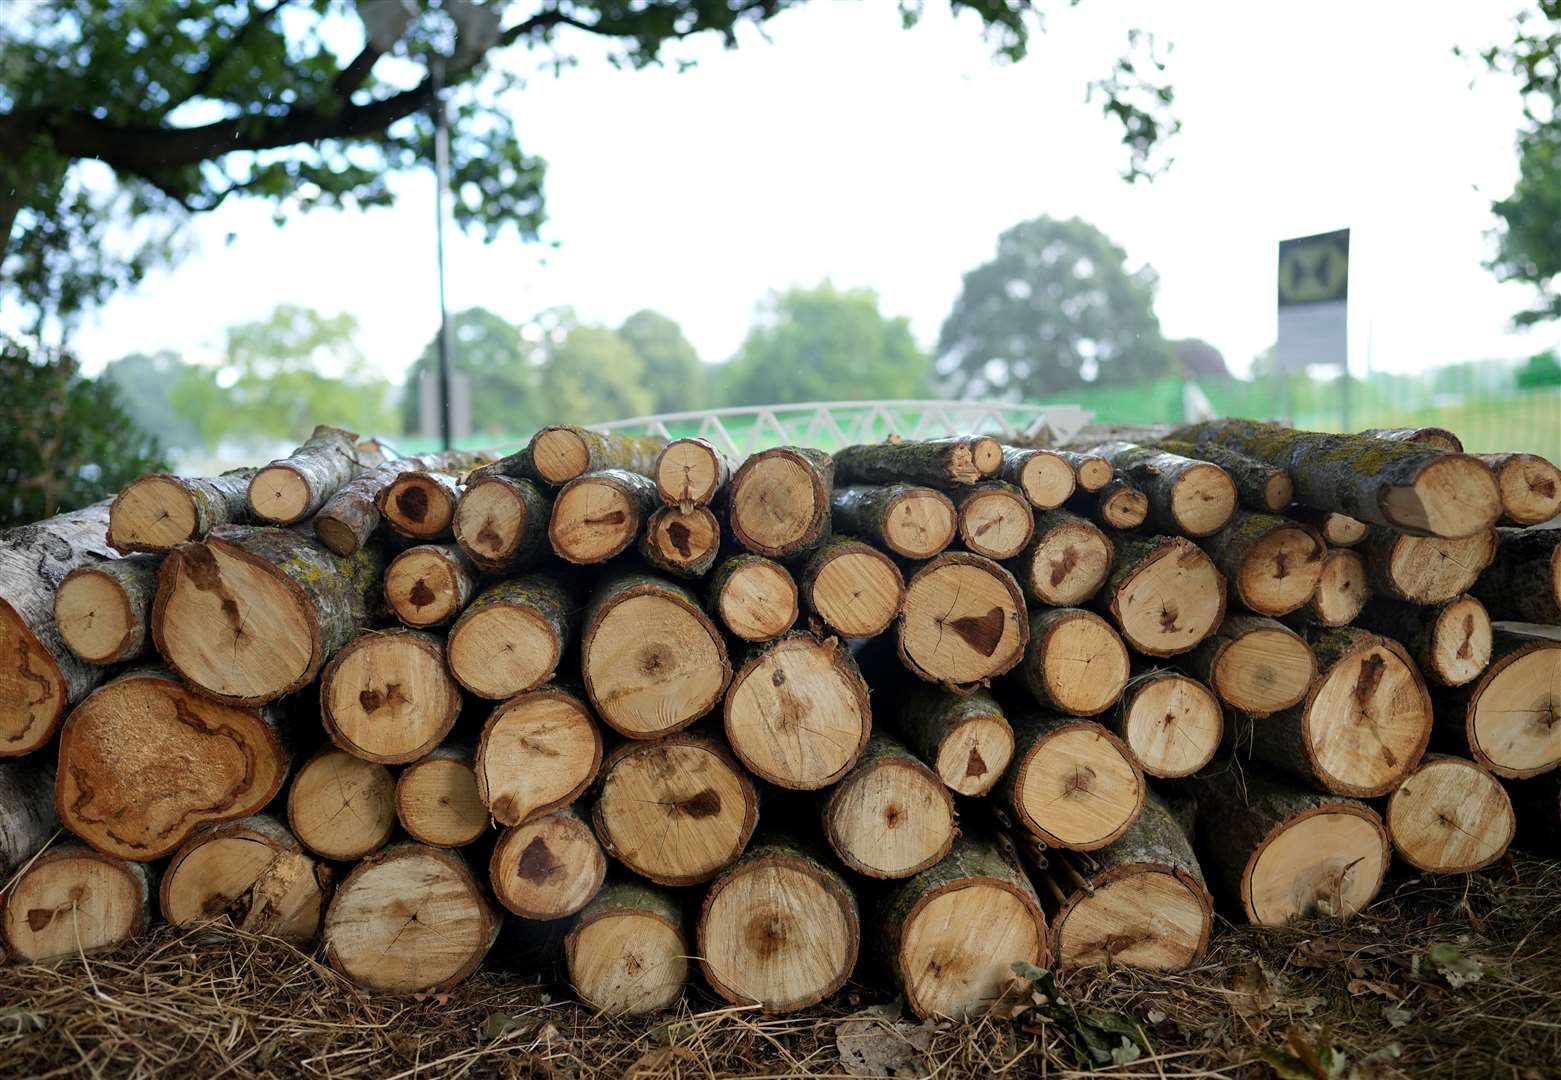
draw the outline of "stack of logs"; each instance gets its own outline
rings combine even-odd
[[[562,975],[591,1006],[638,1013],[670,1006],[697,972],[719,997],[783,1012],[816,1003],[853,977],[892,979],[917,1015],[970,1015],[1004,992],[1014,963],[1185,968],[1207,948],[1215,899],[1253,924],[1356,911],[1375,896],[1394,854],[1423,873],[1467,873],[1500,858],[1520,823],[1543,843],[1561,832],[1561,639],[1561,531],[1535,528],[1561,513],[1561,473],[1533,454],[1470,455],[1436,429],[1328,435],[1226,420],[1054,449],[973,436],[822,451],[781,446],[732,466],[705,440],[633,438],[552,426],[511,455],[451,452],[407,459],[324,426],[285,460],[216,477],[144,476],[108,502],[0,536],[0,809],[0,942],[15,961],[117,944],[160,917],[179,925],[217,919],[310,946],[362,987],[407,992],[449,988],[485,962]]]

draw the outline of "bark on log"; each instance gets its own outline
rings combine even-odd
[[[61,580],[54,597],[54,621],[62,641],[78,659],[87,664],[107,665],[139,659],[151,652],[150,617],[161,559],[158,555],[139,555],[120,559],[112,559],[76,567]]]
[[[60,734],[56,810],[62,822],[84,841],[106,854],[141,862],[159,858],[179,847],[197,825],[247,816],[261,810],[280,790],[291,761],[289,742],[276,709],[235,707],[196,694],[160,667],[145,667],[125,673],[88,696],[69,716]]]
[[[1371,599],[1369,572],[1365,558],[1358,552],[1348,548],[1330,548],[1324,556],[1322,570],[1312,596],[1298,614],[1303,621],[1329,628],[1351,624]]]
[[[1395,850],[1408,864],[1428,873],[1456,874],[1472,872],[1490,865],[1504,854],[1515,833],[1516,821],[1512,802],[1502,785],[1479,764],[1457,757],[1431,753],[1389,798],[1384,819]]]
[[[487,571],[508,572],[532,567],[548,552],[547,528],[552,512],[552,502],[537,485],[526,479],[491,475],[472,480],[462,493],[452,525],[453,534],[457,542],[476,565]]]
[[[1087,495],[1077,495],[1068,502],[1068,508],[1080,515],[1089,517],[1106,529],[1117,530],[1130,530],[1139,528],[1148,519],[1149,501],[1147,496],[1124,477],[1116,476],[1098,491]]]
[[[367,543],[382,522],[379,501],[381,493],[405,471],[457,473],[486,459],[487,454],[449,449],[443,452],[393,460],[361,473],[350,480],[329,499],[313,519],[316,537],[335,554],[345,557],[353,554]]]
[[[549,541],[554,552],[566,561],[577,564],[591,564],[603,562],[621,553],[633,543],[647,520],[659,504],[654,483],[645,476],[622,470],[609,470],[581,475],[565,484],[554,501],[548,527]]]
[[[274,460],[257,471],[251,479],[245,494],[250,513],[260,524],[282,526],[291,525],[315,513],[323,507],[329,498],[366,466],[379,465],[378,461],[362,462],[359,457],[357,433],[326,425],[318,425],[308,439],[287,457]]]
[[[922,565],[908,581],[898,635],[899,658],[912,673],[927,681],[965,689],[983,684],[1015,667],[1023,657],[1029,633],[1025,604],[1017,583],[1009,572],[993,561],[969,553],[946,552]]]
[[[1491,528],[1500,512],[1500,501],[1495,482],[1483,462],[1422,446],[1363,436],[1338,435],[1299,431],[1264,422],[1226,419],[1195,424],[1173,431],[1172,439],[1222,445],[1290,472],[1295,482],[1297,501],[1319,510],[1340,512],[1366,522],[1416,533],[1454,538],[1469,536]]]
[[[836,479],[843,484],[879,484],[912,483],[946,490],[970,485],[997,474],[1003,463],[1002,445],[995,439],[984,436],[955,436],[943,439],[892,442],[848,447],[834,453]]]
[[[490,585],[471,601],[452,627],[447,638],[447,661],[452,675],[467,691],[497,701],[535,689],[552,678],[580,623],[580,608],[562,582],[550,575],[537,573]]]
[[[1114,538],[1115,556],[1108,579],[1094,601],[1109,614],[1129,646],[1150,657],[1167,657],[1190,651],[1216,629],[1225,617],[1226,582],[1208,555],[1190,541],[1180,537],[1119,535]]]
[[[1101,616],[1078,608],[1040,608],[1031,616],[1029,640],[1022,663],[1017,670],[1018,677],[1042,706],[1070,715],[1095,716],[1111,708],[1119,699],[1130,675],[1130,662],[1124,642]]]
[[[563,918],[581,910],[601,890],[606,870],[606,859],[588,823],[572,808],[566,808],[505,830],[495,844],[490,861],[490,878],[496,898],[511,912],[525,919],[548,920]]]
[[[1417,604],[1438,604],[1470,590],[1481,574],[1492,563],[1497,551],[1497,531],[1492,529],[1456,540],[1433,537],[1418,537],[1386,529],[1374,528],[1368,538],[1365,550],[1374,590],[1378,595]]]
[[[721,525],[716,515],[707,506],[691,506],[687,513],[675,507],[663,506],[651,514],[639,538],[638,549],[642,557],[656,570],[686,578],[702,578],[714,564],[721,546]]]
[[[1561,640],[1524,634],[1511,627],[1497,625],[1493,632],[1491,662],[1479,678],[1458,688],[1437,688],[1435,746],[1448,752],[1469,757],[1505,779],[1526,779],[1552,770],[1561,764],[1561,659]]]
[[[958,835],[953,800],[941,780],[897,740],[881,733],[870,740],[853,769],[829,791],[822,808],[823,833],[833,851],[849,869],[874,879],[897,879],[911,876],[944,859]]]
[[[462,740],[439,748],[403,769],[397,779],[394,796],[397,818],[403,830],[418,842],[434,847],[461,848],[478,840],[488,830],[489,812],[480,795],[475,768],[473,742]]]
[[[1146,790],[1143,773],[1123,742],[1097,722],[1032,710],[1019,716],[1009,713],[1016,741],[1013,765],[995,792],[1019,824],[1048,846],[1080,850],[1095,850],[1119,838],[1139,815]]]
[[[1299,504],[1291,506],[1287,513],[1292,519],[1312,527],[1321,535],[1331,548],[1351,548],[1365,540],[1371,531],[1371,526],[1356,518],[1333,511],[1317,510]]]
[[[1313,595],[1321,575],[1326,548],[1321,536],[1308,526],[1275,515],[1240,510],[1226,528],[1202,543],[1230,584],[1233,599],[1256,614],[1278,617],[1302,608]]]
[[[446,666],[444,641],[425,632],[398,628],[364,633],[341,649],[325,668],[320,684],[320,712],[325,731],[338,747],[362,759],[383,764],[405,764],[422,758],[442,743],[458,717],[462,697]]]
[[[328,745],[320,749],[300,767],[287,793],[287,816],[291,831],[304,846],[322,858],[338,861],[356,861],[382,848],[390,839],[396,823],[395,782],[387,767],[363,760]]]
[[[1108,442],[1095,447],[1093,451],[1111,462],[1119,474],[1127,477],[1149,500],[1149,523],[1157,530],[1192,537],[1210,536],[1225,527],[1236,510],[1237,498],[1236,485],[1227,472],[1217,465],[1126,442]]]
[[[161,474],[148,475],[132,482],[115,497],[108,515],[108,543],[120,553],[165,553],[184,542],[202,539],[212,528],[243,521],[247,514],[247,490],[257,470],[247,467],[208,478],[190,478]]]
[[[798,554],[817,546],[829,535],[831,500],[835,466],[829,455],[811,448],[781,447],[760,452],[746,459],[730,482],[729,524],[738,542],[754,553],[776,558]]]
[[[667,444],[657,457],[653,473],[657,491],[664,504],[688,513],[695,507],[709,505],[725,488],[730,476],[730,467],[724,455],[709,441],[698,437],[677,439]]]
[[[872,637],[885,631],[899,615],[904,601],[905,585],[899,569],[891,559],[873,546],[858,540],[837,536],[828,541],[808,559],[801,572],[799,582],[801,594],[808,608],[833,632],[848,638]]]
[[[957,513],[949,497],[934,488],[900,483],[882,485],[860,485],[835,488],[832,499],[833,528],[839,533],[861,537],[905,559],[922,560],[938,555],[951,543],[956,533]]]
[[[1491,658],[1492,634],[1491,621],[1483,605],[1475,598],[1466,594],[1434,605],[1420,606],[1387,599],[1376,600],[1365,606],[1355,621],[1357,626],[1397,641],[1405,647],[1426,679],[1441,686],[1460,686],[1473,680],[1485,669]]]
[[[962,489],[955,494],[960,538],[966,549],[976,554],[997,560],[1009,559],[1017,555],[1029,542],[1034,530],[1033,514],[1024,493],[1014,485],[999,481],[988,481]]]
[[[1003,465],[998,475],[1004,480],[1017,486],[1031,505],[1041,511],[1052,510],[1061,506],[1071,497],[1078,486],[1074,466],[1059,453],[1050,449],[1005,447],[1003,451]]]
[[[547,687],[514,697],[496,706],[484,725],[474,761],[479,798],[499,824],[512,827],[570,805],[591,785],[602,762],[602,734],[584,703],[577,696],[556,687]]]
[[[984,1013],[1012,985],[1014,964],[1049,965],[1050,959],[1046,922],[1039,900],[1011,848],[986,837],[962,837],[945,859],[896,887],[887,897],[880,916],[881,946],[894,980],[903,992],[908,1006],[918,1017],[967,1019]]]
[[[739,553],[722,561],[712,574],[707,587],[707,601],[710,612],[736,637],[746,642],[760,642],[776,638],[790,630],[799,616],[799,593],[794,579],[783,565],[752,553]]]
[[[1115,469],[1109,461],[1092,453],[1067,450],[1054,450],[1056,454],[1074,468],[1077,484],[1077,490],[1081,492],[1098,492],[1115,478]]]
[[[332,884],[331,870],[310,856],[280,820],[269,814],[259,814],[228,823],[202,826],[173,855],[159,883],[159,907],[165,921],[180,927],[219,919],[245,932],[278,937],[303,947],[316,939]]]
[[[685,917],[679,898],[671,892],[628,879],[608,883],[583,910],[564,940],[565,958],[570,983],[579,999],[594,1009],[610,1015],[648,1015],[674,1006],[681,996],[688,979],[690,947],[685,930]]]
[[[1064,510],[1052,510],[1037,516],[1032,541],[1018,556],[1004,563],[1030,598],[1040,604],[1059,607],[1075,606],[1089,601],[1105,582],[1115,556],[1115,548],[1106,534],[1088,520]]]
[[[384,592],[387,605],[403,625],[416,629],[438,626],[454,618],[469,603],[477,588],[477,570],[459,546],[453,544],[427,544],[409,548],[395,557],[385,571]]]
[[[1520,527],[1547,523],[1561,513],[1561,470],[1541,456],[1525,453],[1473,454],[1487,464],[1496,480],[1503,510],[1502,524]]]
[[[459,482],[454,474],[440,471],[403,468],[378,494],[376,503],[382,522],[397,535],[419,542],[433,541],[450,535],[460,495]]]
[[[856,900],[847,882],[818,856],[795,841],[776,836],[753,847],[711,885],[704,898],[696,920],[697,954],[705,981],[716,994],[734,1004],[758,1003],[767,1013],[791,1012],[816,1004],[843,986],[855,967],[860,945],[860,919]]]
[[[847,648],[833,637],[821,641],[806,633],[792,633],[774,642],[757,647],[732,680],[723,707],[725,734],[734,753],[753,774],[780,787],[802,790],[818,789],[838,781],[858,759],[872,732],[868,688]]]
[[[1457,435],[1447,429],[1438,427],[1411,427],[1407,428],[1376,428],[1363,430],[1359,435],[1429,447],[1439,450],[1456,453],[1463,453],[1463,445]]]
[[[1144,773],[1158,778],[1179,779],[1192,775],[1208,763],[1220,746],[1224,728],[1223,715],[1218,699],[1204,683],[1180,673],[1164,669],[1153,669],[1138,673],[1129,681],[1116,710],[1101,721],[1123,741]]]
[[[363,628],[379,605],[383,560],[377,547],[364,547],[347,559],[335,555],[298,530],[226,526],[214,530],[202,541],[179,545],[164,561],[152,616],[152,634],[159,653],[180,676],[209,695],[232,704],[264,704],[303,687],[317,676],[325,662]]]
[[[1499,529],[1497,554],[1470,590],[1485,606],[1493,619],[1561,626],[1561,529]]]
[[[1265,616],[1233,615],[1226,618],[1219,629],[1189,656],[1189,669],[1229,707],[1250,716],[1265,717],[1300,704],[1317,677],[1315,656],[1306,641],[1286,626]]]
[[[34,759],[26,761],[0,761],[0,883],[4,882],[16,868],[44,848],[59,828],[54,801],[56,776],[53,761]]]
[[[1004,774],[1013,755],[1014,736],[1001,708],[988,692],[979,689],[966,695],[935,686],[916,684],[907,686],[891,710],[892,724],[910,749],[929,765],[949,789],[966,796],[986,795]]]
[[[561,486],[584,474],[610,469],[626,471],[653,478],[657,459],[667,445],[666,440],[651,436],[636,436],[614,433],[603,433],[572,426],[553,426],[542,429],[534,436],[525,452],[531,468],[541,480],[554,486]]]
[[[0,919],[0,934],[6,954],[14,961],[33,963],[111,948],[138,937],[150,923],[151,870],[143,864],[107,856],[78,843],[65,843],[46,850],[26,868],[5,894]]]
[[[1254,459],[1219,445],[1171,441],[1154,443],[1155,448],[1187,458],[1202,460],[1219,466],[1228,473],[1235,484],[1239,502],[1248,509],[1271,514],[1283,513],[1293,502],[1294,482],[1287,470]]]

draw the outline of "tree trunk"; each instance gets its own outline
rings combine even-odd
[[[840,533],[860,537],[905,559],[923,560],[941,553],[954,539],[957,523],[954,505],[948,496],[932,488],[901,483],[863,485],[835,488],[832,499],[833,527]]]
[[[1278,926],[1296,919],[1323,915],[1346,919],[1367,905],[1378,893],[1391,858],[1388,838],[1379,816],[1362,802],[1308,791],[1263,770],[1236,770],[1228,764],[1193,778],[1192,787],[1198,801],[1197,821],[1198,845],[1205,873],[1238,905],[1251,924]]]
[[[1479,678],[1459,688],[1436,688],[1436,747],[1474,760],[1505,779],[1525,779],[1556,769],[1561,763],[1561,651],[1561,641],[1524,634],[1499,625],[1493,631],[1491,662]]]
[[[890,558],[874,547],[861,541],[837,536],[828,541],[808,559],[800,574],[800,591],[807,606],[833,632],[848,638],[868,638],[884,632],[899,615],[904,601],[905,587],[900,570]]]
[[[460,496],[459,484],[455,475],[447,472],[405,468],[378,492],[376,503],[382,522],[397,535],[418,542],[440,540],[450,535]]]
[[[998,703],[983,689],[962,695],[935,685],[909,684],[889,714],[907,746],[931,768],[949,789],[966,796],[984,796],[1001,779],[1013,755],[1014,736]]]
[[[1347,626],[1318,635],[1312,642],[1319,672],[1299,706],[1242,725],[1237,746],[1250,745],[1254,756],[1326,791],[1363,798],[1379,797],[1393,790],[1418,763],[1427,746],[1432,726],[1432,707],[1427,689],[1411,658],[1399,643]]]
[[[835,783],[854,765],[866,745],[872,729],[867,687],[848,649],[833,637],[823,641],[804,633],[791,633],[775,642],[756,647],[731,682],[723,710],[726,737],[739,759],[755,776],[787,789],[813,790]]]
[[[956,494],[959,534],[966,549],[976,554],[997,560],[1009,559],[1017,555],[1030,541],[1034,528],[1033,514],[1024,493],[1014,485],[999,481],[989,481],[962,489]]]
[[[1477,534],[1492,526],[1501,510],[1495,481],[1482,462],[1410,443],[1399,443],[1367,436],[1338,435],[1299,431],[1264,422],[1226,419],[1191,425],[1172,432],[1172,439],[1222,445],[1292,473],[1298,501],[1315,509],[1340,512],[1363,521],[1419,534],[1457,538]]]
[[[280,820],[265,813],[226,823],[201,827],[173,855],[160,881],[159,906],[165,920],[179,927],[220,919],[247,933],[274,936],[305,947],[316,939],[331,889],[331,870],[310,856]]]
[[[922,565],[908,581],[898,637],[899,656],[908,669],[923,680],[966,689],[983,684],[1015,667],[1023,658],[1029,631],[1024,599],[1012,575],[995,562],[969,553],[947,552]]]
[[[1225,527],[1236,510],[1237,494],[1235,483],[1224,469],[1211,463],[1125,442],[1111,442],[1095,447],[1093,451],[1111,462],[1119,474],[1126,476],[1148,497],[1150,525],[1157,530],[1192,537],[1210,536]]]
[[[1230,584],[1234,600],[1256,614],[1278,617],[1300,609],[1313,595],[1321,575],[1326,548],[1321,536],[1308,526],[1275,515],[1240,510],[1226,528],[1202,543]]]
[[[1056,454],[1074,468],[1076,479],[1076,491],[1088,493],[1098,492],[1111,482],[1116,472],[1114,466],[1104,458],[1092,453],[1064,450],[1054,450]]]
[[[108,519],[108,543],[120,553],[167,553],[181,543],[202,539],[214,528],[243,521],[248,513],[247,495],[250,482],[258,470],[244,467],[212,478],[191,478],[160,474],[141,477],[124,488],[113,500]]]
[[[562,488],[554,502],[548,528],[548,535],[553,551],[566,561],[577,564],[593,564],[603,562],[621,553],[631,545],[658,504],[654,483],[645,476],[620,469],[586,474],[571,480]]]
[[[1561,626],[1561,529],[1500,529],[1496,556],[1479,576],[1471,590],[1485,606],[1493,619]]]
[[[1427,873],[1460,874],[1482,869],[1502,857],[1513,838],[1516,824],[1512,802],[1501,784],[1479,764],[1457,757],[1431,753],[1388,799],[1385,821],[1394,849],[1407,863]]]
[[[387,767],[363,760],[328,745],[315,753],[297,772],[287,794],[287,816],[292,833],[305,847],[322,858],[343,862],[361,859],[382,848],[389,840],[396,826],[395,781]]]
[[[510,911],[524,919],[545,920],[564,918],[581,910],[601,890],[606,870],[606,857],[587,823],[574,808],[566,808],[505,830],[496,842],[490,861],[490,878],[496,898]]]
[[[1058,452],[1046,449],[1005,447],[1003,451],[1003,465],[998,475],[1004,480],[1017,486],[1031,505],[1041,511],[1053,510],[1063,505],[1073,494],[1077,486],[1074,466]]]
[[[476,565],[487,571],[510,572],[534,566],[548,551],[547,529],[552,513],[552,502],[537,485],[525,479],[491,475],[469,481],[458,503],[452,529],[456,541]]]
[[[602,738],[599,728],[584,703],[575,695],[552,686],[519,695],[498,705],[484,723],[474,762],[478,796],[499,825],[516,826],[569,805],[582,795],[596,777],[602,761]]]
[[[973,484],[999,473],[1003,462],[1003,448],[997,440],[984,436],[955,436],[946,439],[903,441],[851,446],[836,452],[834,458],[836,479],[843,484],[883,484],[910,483],[948,490]]]
[[[287,457],[275,460],[258,470],[249,483],[246,499],[250,514],[261,524],[281,526],[290,525],[314,514],[344,485],[366,467],[378,466],[379,461],[362,461],[358,455],[358,433],[319,424],[306,442]]]
[[[897,879],[912,876],[945,858],[958,834],[954,802],[940,779],[897,740],[882,734],[872,737],[852,770],[833,787],[823,801],[822,816],[824,836],[845,867],[873,879]]]
[[[675,507],[663,506],[651,515],[639,540],[638,548],[641,555],[652,567],[662,572],[685,578],[699,578],[704,576],[714,564],[721,545],[721,524],[715,514],[706,506],[692,505],[687,513]]]
[[[668,443],[657,457],[653,474],[658,493],[664,504],[688,513],[695,507],[707,506],[723,492],[730,477],[730,468],[725,456],[704,438],[681,438]]]
[[[1240,504],[1251,510],[1272,514],[1283,513],[1293,502],[1294,482],[1288,471],[1251,458],[1222,446],[1187,442],[1165,441],[1153,444],[1156,449],[1183,457],[1205,461],[1223,468],[1234,482]]]
[[[740,553],[723,560],[710,577],[706,592],[708,609],[731,634],[744,641],[759,642],[774,639],[790,630],[799,615],[798,589],[790,573],[780,563],[749,553]]]
[[[1329,548],[1323,559],[1322,570],[1312,596],[1299,612],[1301,621],[1329,628],[1353,623],[1372,596],[1366,559],[1358,552],[1347,548]]]
[[[136,861],[150,861],[171,853],[200,824],[243,817],[261,810],[280,791],[291,761],[291,751],[276,710],[235,707],[198,695],[160,667],[146,667],[127,672],[95,691],[74,710],[60,732],[56,809],[62,822],[83,840],[104,853]]]
[[[658,437],[596,432],[575,426],[553,426],[544,428],[535,435],[524,453],[529,462],[529,467],[543,481],[554,486],[561,486],[584,474],[606,470],[622,470],[654,478],[657,459],[669,444]]]
[[[1547,523],[1561,513],[1561,470],[1543,457],[1527,453],[1474,454],[1488,466],[1496,480],[1503,511],[1503,525],[1526,526]]]
[[[393,460],[359,474],[345,484],[329,498],[314,519],[315,534],[324,545],[339,556],[348,557],[365,545],[381,523],[380,497],[384,490],[406,472],[458,473],[486,459],[487,454],[458,450]]]
[[[420,629],[441,625],[457,616],[471,600],[477,588],[477,569],[459,546],[452,544],[429,544],[415,546],[402,552],[391,561],[385,572],[384,591],[386,602],[399,621],[409,628]]]
[[[1097,722],[1032,710],[1017,718],[1010,713],[1016,742],[1013,765],[995,792],[1017,822],[1048,846],[1080,850],[1095,850],[1121,837],[1141,811],[1145,790],[1142,771],[1123,742]]]
[[[1119,535],[1114,540],[1116,550],[1111,572],[1094,602],[1109,614],[1129,646],[1150,657],[1167,657],[1190,651],[1214,631],[1225,618],[1226,582],[1205,552],[1183,537]]]
[[[750,840],[758,819],[758,795],[743,769],[716,733],[697,730],[650,742],[629,740],[609,754],[602,768],[601,792],[591,812],[595,833],[607,853],[635,873],[661,885],[682,886],[707,882],[738,859]]]
[[[298,530],[225,526],[212,531],[204,541],[179,545],[164,561],[152,616],[152,635],[158,651],[178,674],[214,698],[234,704],[255,705],[271,701],[311,683],[329,658],[363,629],[379,606],[383,561],[378,548],[366,546],[349,558],[337,557]]]
[[[680,730],[711,711],[720,702],[731,676],[731,665],[721,635],[689,591],[667,580],[631,572],[622,572],[602,578],[587,606],[581,648],[581,665],[586,691],[600,719],[623,735],[633,738],[652,738]]]
[[[77,843],[64,843],[41,853],[6,891],[0,916],[0,933],[7,956],[14,961],[34,963],[108,949],[136,938],[149,926],[151,915],[152,872],[146,865],[107,856]]]
[[[340,650],[323,671],[320,686],[320,712],[325,731],[338,747],[365,760],[383,764],[406,764],[426,756],[446,738],[460,711],[461,695],[445,664],[445,641],[423,631],[398,628],[364,633]]]
[[[1003,564],[1015,577],[1028,596],[1039,604],[1058,607],[1075,606],[1089,601],[1106,581],[1116,550],[1107,535],[1089,521],[1065,510],[1052,510],[1037,516],[1032,541],[1017,557]]]
[[[1094,494],[1077,495],[1069,501],[1068,507],[1079,515],[1089,517],[1107,529],[1118,530],[1134,530],[1143,525],[1149,515],[1149,501],[1147,496],[1124,477],[1116,476]]]
[[[1374,600],[1363,609],[1355,623],[1362,628],[1395,640],[1405,647],[1426,679],[1441,686],[1458,686],[1472,681],[1484,670],[1491,658],[1492,630],[1491,621],[1482,604],[1472,596],[1463,595],[1434,605],[1422,606],[1385,599]]]
[[[26,761],[0,761],[0,884],[7,880],[14,870],[44,847],[59,828],[54,799],[56,775],[52,761],[35,759]]]
[[[1253,717],[1265,717],[1299,705],[1318,676],[1313,651],[1302,638],[1286,626],[1270,618],[1252,615],[1233,615],[1226,618],[1219,629],[1189,656],[1189,670],[1212,689],[1218,698],[1229,707]]]
[[[758,1003],[766,1013],[783,1013],[808,1008],[841,988],[854,970],[861,942],[858,905],[849,885],[823,858],[790,839],[775,836],[752,848],[708,888],[696,920],[696,950],[706,983],[717,995],[734,1004]]]
[[[1359,435],[1369,437],[1430,447],[1438,450],[1456,453],[1463,453],[1463,445],[1457,435],[1447,429],[1438,427],[1412,427],[1410,428],[1375,428],[1362,431]]]
[[[416,841],[433,847],[458,848],[475,842],[487,832],[489,821],[488,810],[480,795],[474,764],[474,744],[469,740],[460,740],[441,747],[403,769],[397,779],[394,796],[397,818],[403,830]]]
[[[1351,548],[1361,543],[1369,535],[1371,528],[1366,522],[1335,511],[1317,510],[1298,504],[1290,507],[1287,513],[1292,519],[1310,526],[1319,533],[1331,548]]]
[[[467,691],[496,701],[535,689],[552,678],[565,652],[574,639],[580,620],[579,607],[564,584],[550,574],[537,573],[489,585],[471,601],[452,627],[447,638],[447,661],[452,675]]]
[[[1492,563],[1497,551],[1497,532],[1493,528],[1465,538],[1453,540],[1435,537],[1418,537],[1377,527],[1370,532],[1365,549],[1374,590],[1379,595],[1416,604],[1434,604],[1449,600],[1471,589],[1483,571]]]
[[[907,1006],[919,1017],[966,1019],[981,1015],[1011,987],[1016,963],[1045,967],[1050,961],[1046,923],[1039,899],[1010,847],[987,837],[962,837],[945,859],[894,888],[885,901],[880,917],[882,948],[894,980],[904,993]]]
[[[149,625],[161,557],[149,555],[140,555],[80,566],[66,574],[54,596],[54,621],[62,641],[78,659],[87,664],[108,665],[142,658],[151,652]]]
[[[1208,763],[1220,746],[1224,728],[1223,715],[1218,700],[1206,685],[1181,673],[1164,669],[1153,669],[1133,675],[1116,709],[1101,722],[1124,742],[1144,773],[1157,778],[1180,779],[1192,775]]]
[[[648,1015],[674,1006],[681,996],[688,979],[690,951],[681,901],[676,894],[631,880],[622,880],[607,884],[583,910],[563,942],[569,981],[577,996],[591,1008],[609,1015]]]
[[[450,989],[475,971],[495,941],[502,922],[487,901],[484,887],[458,853],[402,842],[362,861],[340,884],[326,914],[323,936],[325,957],[332,967],[364,989],[397,993],[436,992]]]
[[[819,545],[829,535],[831,500],[835,464],[825,452],[801,447],[782,447],[762,451],[747,458],[730,483],[729,524],[738,542],[754,553],[776,558],[798,554]]]
[[[1095,716],[1112,707],[1119,700],[1131,672],[1126,646],[1105,620],[1094,613],[1075,608],[1041,608],[1031,615],[1029,641],[1017,675],[1039,703],[1050,709],[1077,716]]]

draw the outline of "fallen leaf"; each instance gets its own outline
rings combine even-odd
[[[925,1078],[932,1075],[927,1055],[936,1027],[930,1023],[916,1025],[899,1020],[900,1010],[896,1005],[877,1007],[842,1021],[835,1029],[837,1052],[845,1072],[851,1076]]]
[[[1384,1007],[1382,1011],[1384,1018],[1392,1028],[1397,1029],[1406,1025],[1414,1019],[1414,1011],[1390,1005]]]
[[[1275,1000],[1275,995],[1269,981],[1267,974],[1259,962],[1253,961],[1242,971],[1237,973],[1232,980],[1231,1006],[1240,1015],[1248,1018],[1261,1016],[1271,1009]]]
[[[513,1032],[528,1032],[531,1026],[506,1013],[499,1012],[490,1014],[479,1028],[479,1037],[484,1041],[492,1041],[503,1037]]]
[[[676,1063],[694,1060],[694,1055],[687,1047],[669,1046],[650,1050],[630,1065],[624,1074],[622,1080],[649,1080],[653,1077],[659,1077],[680,1074],[681,1070],[676,1070]]]
[[[1292,1026],[1286,1032],[1286,1046],[1282,1049],[1268,1048],[1261,1051],[1260,1056],[1280,1080],[1335,1080],[1344,1075],[1347,1064],[1345,1056],[1334,1049],[1331,1042],[1331,1033],[1325,1028],[1314,1041],[1309,1038],[1300,1026]]]
[[[1347,984],[1347,989],[1352,996],[1362,996],[1373,994],[1384,997],[1394,1001],[1402,1000],[1403,995],[1397,989],[1390,985],[1379,981],[1362,978],[1353,978]]]
[[[1478,981],[1484,975],[1484,967],[1478,962],[1462,954],[1454,945],[1447,943],[1438,943],[1431,946],[1426,953],[1426,959],[1432,968],[1442,975],[1452,989],[1458,989],[1467,984]]]

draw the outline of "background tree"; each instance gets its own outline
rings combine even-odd
[[[937,372],[959,393],[971,396],[1027,397],[1051,394],[1094,382],[1122,383],[1169,374],[1174,359],[1151,307],[1157,279],[1150,267],[1128,271],[1125,252],[1095,227],[1076,218],[1061,220],[1043,217],[1011,227],[999,237],[996,258],[965,274],[961,292],[942,327],[937,348]]]
[[[167,470],[156,439],[138,428],[123,409],[113,381],[83,379],[71,354],[60,352],[33,354],[21,343],[0,334],[0,423],[0,527],[8,527],[95,503],[144,473]]]
[[[699,408],[705,404],[707,372],[694,347],[686,338],[676,321],[656,311],[645,309],[630,315],[618,329],[618,334],[640,358],[644,366],[644,379],[653,396],[653,412],[658,413],[675,412]]]
[[[652,413],[655,399],[646,382],[644,364],[638,354],[615,331],[601,326],[575,325],[563,333],[562,340],[551,348],[541,379],[541,397],[550,422],[597,423]]]
[[[469,379],[473,433],[503,437],[531,430],[545,421],[538,395],[540,380],[536,347],[522,337],[520,328],[488,309],[477,307],[452,314],[453,369]],[[438,374],[437,333],[408,371],[401,401],[401,428],[408,433],[419,430],[419,380],[424,373]]]
[[[170,350],[160,350],[154,353],[132,353],[108,363],[98,379],[112,384],[118,392],[124,410],[141,429],[156,433],[159,441],[165,447],[188,451],[204,446],[204,439],[196,424],[175,409],[171,399],[174,388],[184,376],[187,366],[180,355]]]

